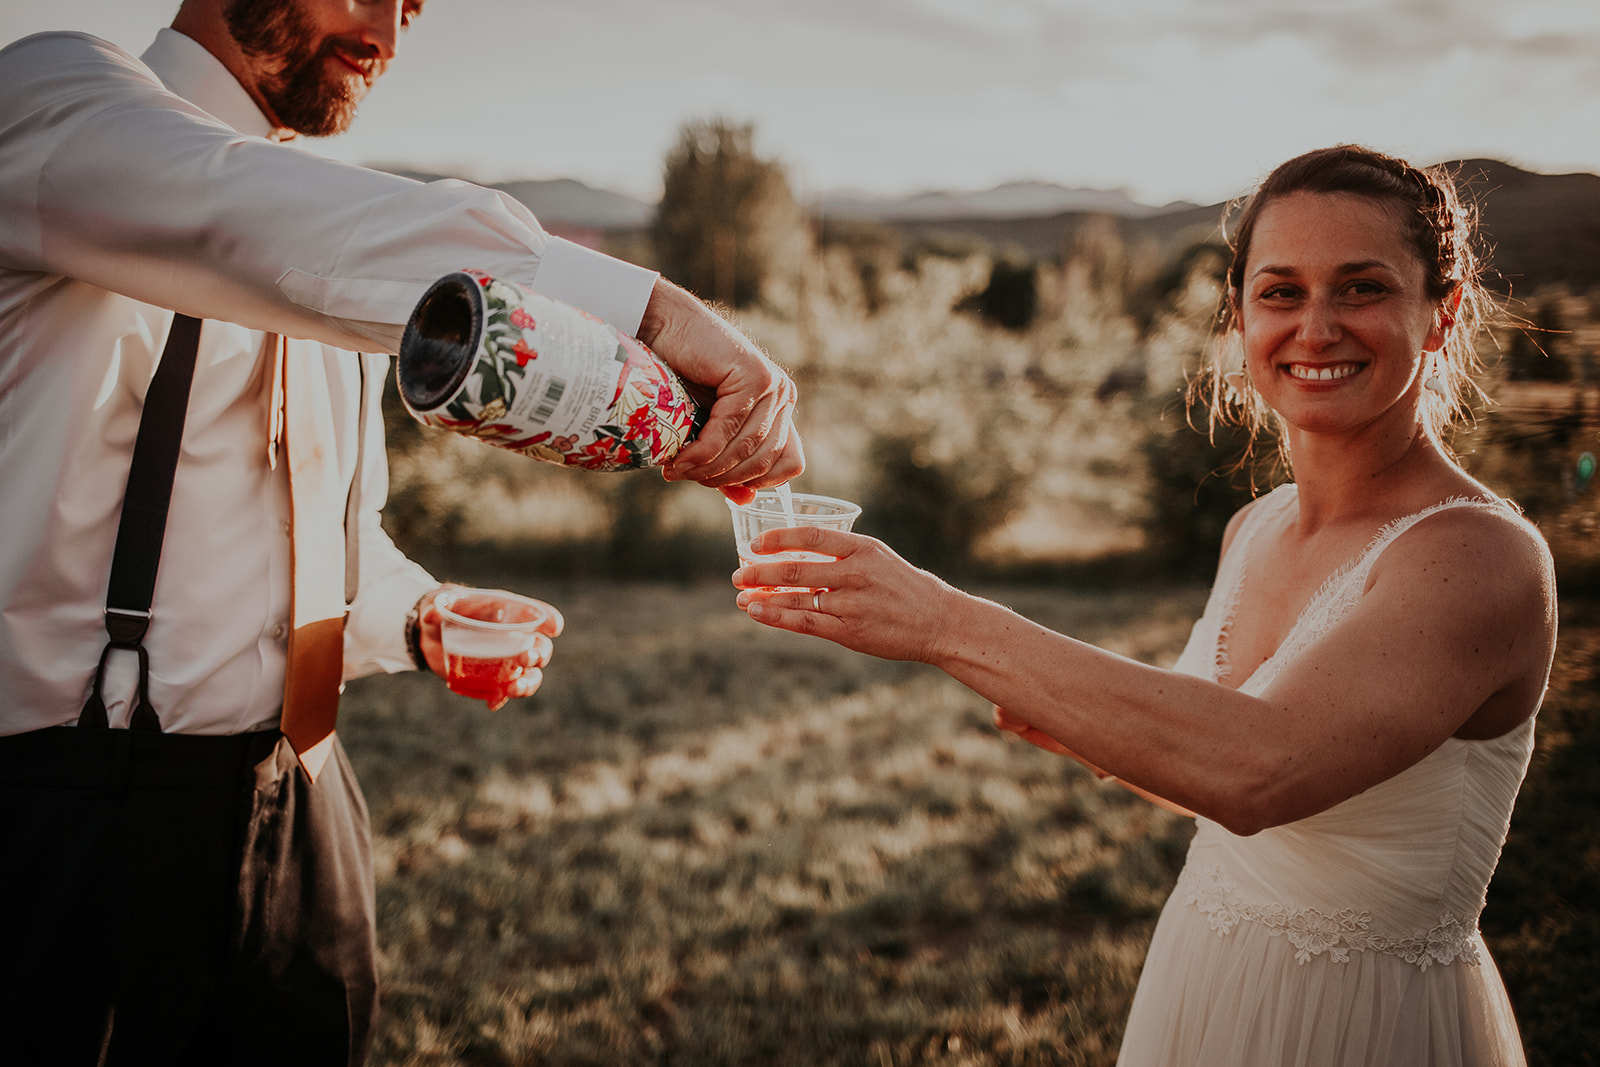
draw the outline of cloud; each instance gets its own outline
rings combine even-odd
[[[431,0],[395,67],[370,98],[351,134],[319,146],[341,158],[449,169],[489,178],[572,176],[648,196],[680,122],[716,114],[756,122],[758,147],[781,158],[809,188],[849,185],[884,191],[983,184],[1018,178],[1137,188],[1148,197],[1226,197],[1293,152],[1338,140],[1358,140],[1427,162],[1467,154],[1510,156],[1539,169],[1600,169],[1600,2],[1582,0],[805,0]],[[141,49],[177,0],[52,0],[51,5],[0,4],[0,30],[74,24]]]
[[[1236,0],[1219,4],[1187,4],[1172,31],[1223,47],[1270,37],[1301,39],[1344,68],[1357,70],[1436,61],[1463,52],[1484,61],[1565,58],[1593,63],[1600,37],[1600,9],[1586,0],[1526,0],[1512,5],[1495,0],[1357,0],[1347,3],[1327,3],[1290,8],[1270,0]]]

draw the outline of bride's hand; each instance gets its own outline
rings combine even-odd
[[[962,631],[959,614],[972,599],[928,572],[911,565],[878,540],[863,535],[806,527],[770,530],[755,539],[750,547],[758,554],[795,550],[833,558],[829,561],[772,560],[743,567],[732,578],[739,589],[738,604],[756,621],[778,628],[822,637],[857,651],[889,659],[937,663],[954,648]],[[774,587],[802,587],[798,592],[773,592]]]

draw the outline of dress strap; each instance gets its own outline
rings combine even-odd
[[[1390,521],[1377,532],[1363,551],[1349,566],[1348,571],[1352,572],[1369,567],[1383,551],[1403,534],[1424,519],[1443,511],[1464,507],[1488,508],[1509,513],[1520,518],[1522,513],[1514,502],[1495,496],[1463,496],[1449,498],[1411,514]]]

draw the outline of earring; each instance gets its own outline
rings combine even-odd
[[[1430,367],[1429,373],[1424,381],[1424,388],[1445,399],[1449,399],[1442,377]]]
[[[1230,400],[1238,401],[1242,399],[1245,386],[1245,376],[1242,371],[1226,372],[1222,377],[1228,389]]]

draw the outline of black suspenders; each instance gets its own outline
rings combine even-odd
[[[79,727],[108,728],[107,714],[101,692],[106,664],[113,648],[136,651],[139,659],[138,693],[129,728],[159,732],[160,722],[148,699],[149,659],[142,642],[150,619],[153,594],[197,352],[201,320],[178,313],[174,319],[160,362],[147,393],[134,448],[111,569],[104,619],[109,638],[97,666],[92,690],[79,718]]]
[[[103,729],[109,726],[102,691],[105,668],[113,648],[134,651],[139,659],[138,691],[129,726],[133,729],[160,732],[160,721],[148,698],[149,658],[142,641],[149,624],[153,594],[196,359],[201,320],[179,313],[174,319],[160,362],[147,393],[136,438],[113,558],[104,617],[109,638],[96,668],[92,690],[80,716],[78,726]],[[347,500],[345,600],[347,607],[355,598],[359,583],[359,533],[360,489],[368,416],[365,364],[358,355],[360,400],[355,474]]]

